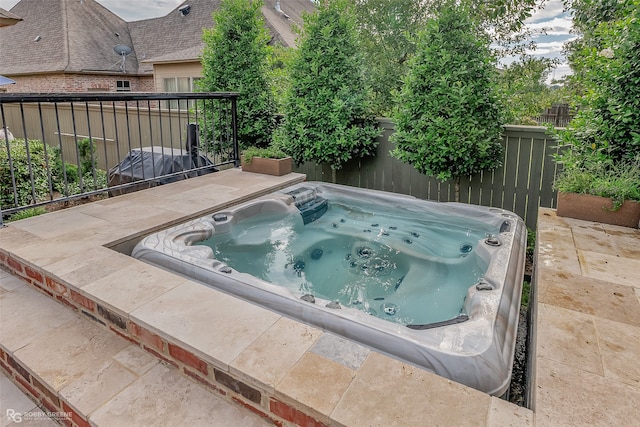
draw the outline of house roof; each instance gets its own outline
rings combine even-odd
[[[62,72],[119,72],[119,56],[112,50],[116,44],[132,45],[127,23],[94,0],[73,1],[63,0],[21,0],[10,11],[22,17],[23,21],[9,27],[0,28],[0,37],[4,40],[0,45],[0,55],[3,59],[0,69],[0,73],[7,75]],[[137,72],[137,59],[134,51],[126,60],[128,72]]]
[[[212,14],[219,6],[221,0],[187,0],[163,17],[127,22],[105,8],[94,0],[21,0],[9,12],[24,19],[13,26],[0,28],[0,57],[4,59],[0,64],[0,74],[9,75],[55,73],[121,73],[121,59],[113,50],[116,45],[122,44],[132,48],[132,53],[125,58],[124,71],[129,74],[151,74],[154,62],[180,62],[199,59],[204,49],[202,30],[214,26]],[[276,0],[266,0],[262,10],[266,25],[272,35],[272,42],[279,42],[287,46],[295,46],[294,25],[302,25],[302,13],[315,11],[315,7],[310,0],[287,0],[281,2],[282,11],[276,11]],[[180,9],[188,5],[190,13],[182,14]]]

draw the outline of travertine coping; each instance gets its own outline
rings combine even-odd
[[[130,341],[202,384],[277,424],[320,425],[424,425],[425,419],[434,425],[533,425],[532,412],[349,342],[336,341],[333,345],[352,346],[357,357],[347,361],[332,357],[322,343],[333,335],[147,264],[107,248],[123,244],[133,236],[139,237],[161,228],[223,208],[301,181],[305,176],[296,174],[274,177],[232,169],[217,173],[15,222],[0,231],[0,264],[31,283],[37,289]],[[55,384],[49,384],[55,394]]]
[[[637,425],[640,418],[640,311],[640,230],[559,217],[554,209],[539,209],[537,236],[537,260],[534,274],[536,286],[533,301],[535,325],[530,350],[533,361],[530,367],[532,380],[530,388],[532,408],[536,415],[536,424],[540,426],[626,426]]]

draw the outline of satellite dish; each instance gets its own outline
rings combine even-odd
[[[132,50],[129,46],[122,44],[117,44],[113,49],[116,54],[120,55],[122,59],[121,60],[120,68],[123,73],[125,72],[125,64],[126,56],[128,56],[132,51]]]
[[[128,46],[123,44],[119,44],[113,47],[115,53],[121,56],[125,56],[129,55],[132,51],[132,49]]]

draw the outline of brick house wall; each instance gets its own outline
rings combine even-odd
[[[152,75],[144,76],[139,76],[123,74],[112,75],[92,74],[82,74],[61,73],[57,74],[48,74],[17,76],[12,76],[12,79],[16,81],[16,84],[1,86],[2,92],[13,93],[75,93],[98,92],[117,92],[117,81],[129,81],[130,92],[155,92],[154,79]]]

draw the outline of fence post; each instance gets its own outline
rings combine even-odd
[[[236,168],[240,166],[239,148],[237,136],[237,100],[236,96],[231,97],[232,109],[232,135],[234,155],[234,163]]]
[[[196,168],[200,166],[198,154],[199,154],[199,139],[198,135],[199,127],[196,123],[189,123],[187,126],[187,140],[186,149],[189,153],[193,163],[192,167]]]

